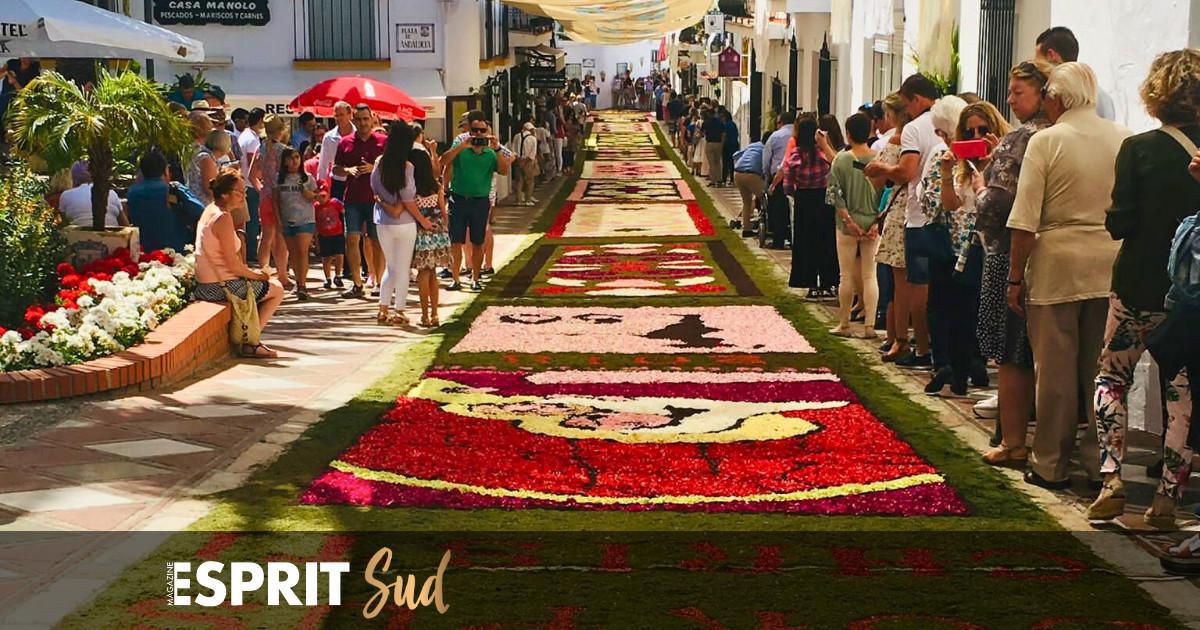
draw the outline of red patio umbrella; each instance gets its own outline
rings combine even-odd
[[[358,76],[340,76],[317,83],[292,100],[288,107],[293,111],[302,112],[308,111],[320,116],[333,116],[333,106],[339,101],[344,101],[354,106],[365,103],[382,118],[387,119],[399,118],[409,122],[426,118],[425,110],[419,103],[399,88],[379,80]]]

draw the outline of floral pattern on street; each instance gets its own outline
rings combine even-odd
[[[665,179],[678,180],[681,176],[674,162],[666,160],[633,162],[629,161],[611,161],[589,160],[584,164],[580,178],[587,179],[645,180],[652,179]]]
[[[616,147],[620,148],[631,147],[652,147],[659,146],[659,141],[656,134],[646,133],[638,133],[634,134],[617,134],[591,135],[585,142],[585,146],[592,148]]]
[[[908,515],[965,515],[967,507],[939,473],[855,400],[852,392],[834,378],[794,379],[795,373],[755,373],[755,381],[690,382],[680,376],[668,382],[623,381],[621,372],[595,371],[596,379],[558,379],[552,384],[537,384],[534,373],[479,370],[433,370],[373,428],[317,478],[300,499],[305,503],[402,507],[618,510],[653,510]]]
[[[666,181],[662,180],[632,181],[594,180],[581,179],[577,182],[567,201],[664,201],[693,200],[694,196],[685,180]]]
[[[598,122],[593,125],[592,133],[605,134],[646,133],[653,133],[653,124],[649,122]]]
[[[811,353],[816,351],[771,305],[747,306],[655,307],[616,308],[610,307],[563,307],[489,306],[474,320],[467,335],[452,348],[451,353],[476,352],[560,352],[634,354],[723,353]]]
[[[567,203],[547,233],[548,238],[640,237],[688,236],[710,236],[714,234],[713,227],[698,205],[693,202],[681,203]]]
[[[594,245],[568,245],[557,248],[545,267],[533,277],[525,294],[542,297],[600,296],[623,297],[655,297],[681,295],[703,296],[736,295],[736,291],[714,259],[707,243],[609,243]]]

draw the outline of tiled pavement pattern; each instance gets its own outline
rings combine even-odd
[[[969,427],[987,440],[995,431],[995,421],[980,419],[973,414],[972,407],[975,403],[995,393],[996,373],[991,369],[992,388],[970,388],[967,397],[950,396],[948,388],[944,389],[942,398],[925,395],[922,389],[931,376],[931,372],[900,369],[880,362],[880,369],[885,371],[893,382],[899,382],[919,400],[923,400],[940,412],[944,421],[951,426]],[[1158,459],[1161,448],[1159,436],[1132,429],[1127,436],[1128,455],[1123,468],[1123,478],[1128,496],[1127,518],[1143,511],[1150,505],[1158,480],[1146,477],[1146,468]],[[741,198],[735,186],[712,188],[704,178],[701,182],[705,191],[715,200],[718,210],[729,220],[740,216]],[[1058,496],[1067,498],[1067,504],[1078,512],[1080,518],[1097,494],[1088,489],[1081,471],[1076,467],[1077,478],[1071,490]],[[752,250],[776,263],[785,282],[790,268],[791,254],[789,249],[759,249],[756,238],[747,238],[746,243]],[[1195,509],[1200,508],[1200,484],[1193,482],[1181,503],[1180,519],[1196,519]],[[858,348],[864,356],[877,356],[877,346],[882,340],[846,339]],[[824,308],[817,310],[823,314],[831,327],[836,323],[837,311],[836,299],[819,302]],[[1184,529],[1200,529],[1200,522],[1184,524]],[[1130,517],[1131,524],[1136,524],[1139,519]],[[803,294],[804,289],[792,289]]]
[[[345,300],[321,288],[304,304],[289,295],[266,329],[263,341],[281,352],[277,360],[231,360],[166,389],[135,395],[113,395],[48,404],[0,407],[0,532],[117,531],[170,531],[183,529],[206,512],[210,504],[202,496],[239,486],[254,467],[273,460],[324,411],[341,405],[391,368],[393,356],[432,333],[377,325],[375,300]],[[82,549],[46,540],[38,544],[36,534],[0,539],[0,627],[39,627],[53,620],[22,617],[21,609],[70,611],[71,606],[35,606],[31,596],[49,587],[77,597],[104,583],[70,585],[45,571],[49,566],[76,571],[83,558],[106,551],[102,538],[88,538],[94,549]],[[496,221],[495,267],[500,266],[531,242],[526,229],[543,208],[501,206]],[[440,319],[444,322],[475,293],[441,291]],[[540,187],[536,197],[548,202],[562,179]],[[323,281],[319,265],[310,270],[309,289]],[[416,290],[414,283],[409,296],[410,317],[415,323]]]

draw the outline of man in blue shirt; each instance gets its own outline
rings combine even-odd
[[[766,181],[773,181],[774,176],[781,166],[784,159],[787,145],[793,134],[793,125],[795,121],[795,112],[787,112],[779,117],[777,130],[771,134],[764,144],[762,163]],[[784,239],[790,232],[790,204],[786,193],[780,187],[768,196],[768,223],[767,227],[772,240],[772,248],[781,250],[784,246]]]
[[[194,103],[200,100],[204,100],[206,95],[203,91],[195,88],[194,81],[192,74],[188,73],[178,77],[177,89],[168,94],[167,100],[181,104],[190,111]]]
[[[304,142],[311,142],[312,137],[317,125],[317,121],[315,115],[310,112],[304,112],[298,117],[297,126],[291,137],[291,146],[299,150]]]
[[[169,247],[181,253],[186,245],[193,244],[195,236],[195,226],[204,209],[203,205],[185,186],[169,184],[170,175],[166,160],[160,153],[150,152],[143,157],[139,165],[144,180],[130,187],[127,197],[130,220],[140,231],[140,242],[143,250],[151,251]]]
[[[741,225],[743,238],[754,237],[757,231],[750,229],[753,208],[765,190],[766,180],[763,169],[763,161],[762,157],[765,144],[772,132],[764,132],[762,139],[733,154],[733,180],[741,195],[742,200]]]

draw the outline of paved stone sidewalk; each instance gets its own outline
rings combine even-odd
[[[278,360],[230,360],[171,387],[138,395],[114,395],[54,403],[0,408],[5,421],[0,424],[0,532],[78,532],[179,531],[205,514],[211,505],[203,496],[240,486],[255,467],[270,462],[324,412],[345,403],[392,367],[394,356],[436,331],[377,325],[375,299],[343,299],[334,291],[316,290],[306,303],[289,296],[264,331],[264,342],[280,352]],[[67,614],[74,606],[45,606],[46,591],[81,602],[105,583],[99,577],[86,584],[57,580],[61,570],[77,571],[90,557],[111,552],[104,536],[79,536],[64,546],[62,536],[32,534],[0,540],[0,627],[44,627],[56,621],[45,617],[48,607]],[[499,268],[533,241],[527,229],[544,207],[500,207],[496,222],[494,266]],[[443,324],[476,293],[442,291],[439,316]],[[419,320],[415,283],[409,294],[409,317],[414,323]],[[540,187],[537,198],[549,201],[562,179]],[[318,265],[309,274],[310,291],[324,280]],[[124,564],[107,562],[115,576]]]

